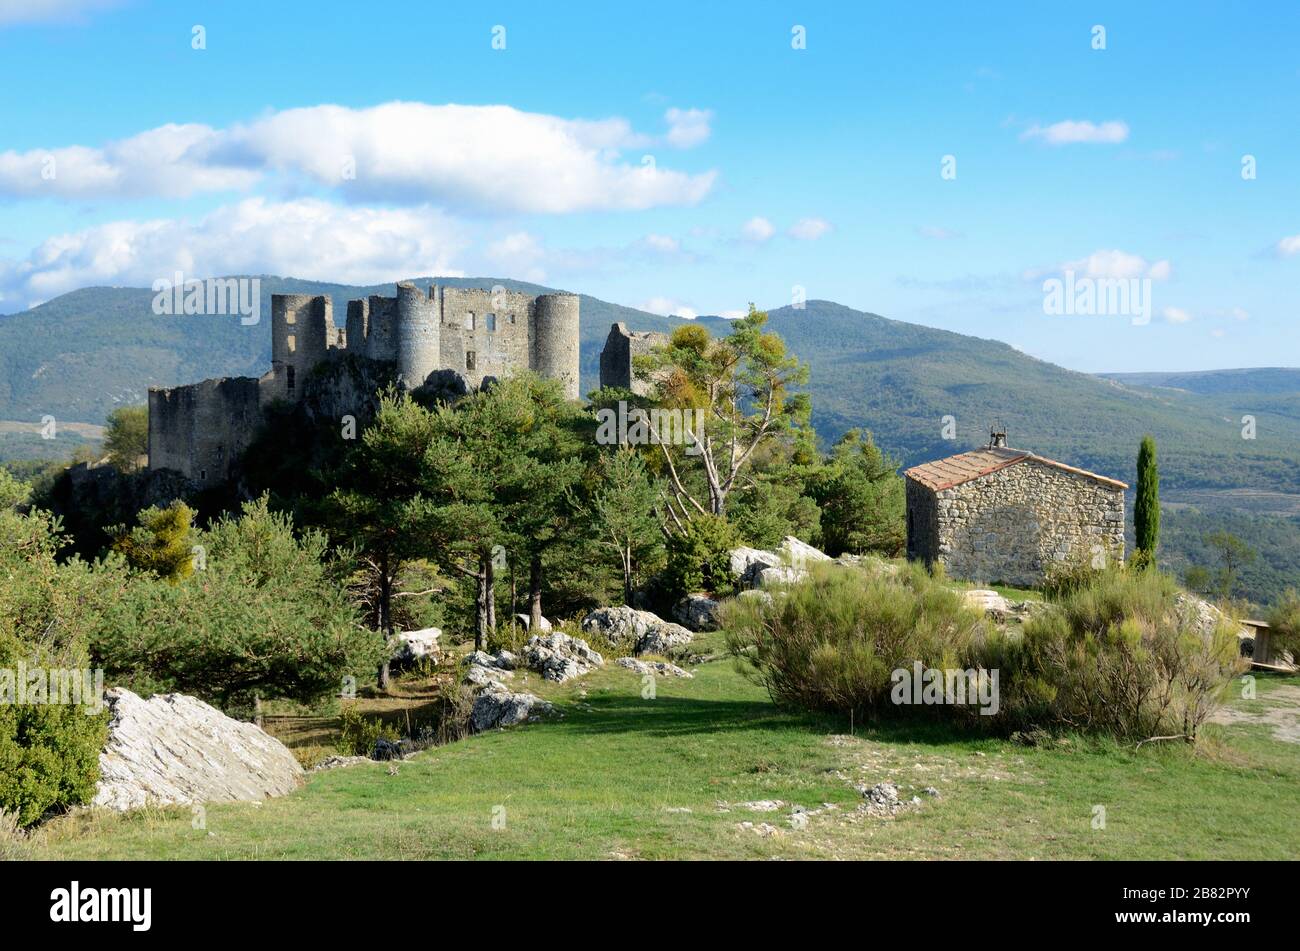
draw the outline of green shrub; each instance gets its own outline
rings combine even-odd
[[[1131,571],[1111,566],[1059,598],[1050,610],[1026,623],[1023,642],[1001,659],[1008,669],[1003,674],[1003,702],[1010,718],[1021,724],[1103,733],[1122,739],[1142,739],[1159,735],[1192,738],[1219,703],[1232,677],[1242,668],[1235,625],[1225,619],[1204,628],[1170,576],[1155,570]]]
[[[11,480],[0,477],[0,812],[11,813],[14,825],[29,826],[46,814],[92,799],[98,775],[98,756],[106,736],[107,713],[99,706],[94,675],[89,678],[92,696],[58,697],[78,703],[55,702],[52,690],[37,702],[20,703],[33,682],[19,683],[21,669],[40,672],[47,683],[55,671],[76,676],[83,685],[90,666],[85,633],[99,625],[104,606],[113,593],[111,579],[96,576],[85,564],[75,561],[60,566],[54,558],[59,545],[58,522],[40,510],[21,516],[13,509],[27,494]]]
[[[338,742],[338,749],[342,755],[371,756],[374,751],[376,742],[381,739],[396,743],[400,738],[397,729],[377,718],[369,718],[364,716],[355,704],[347,704],[342,711],[340,721],[340,736]]]
[[[664,586],[673,598],[692,592],[705,591],[720,593],[731,589],[730,566],[730,551],[738,545],[735,528],[722,516],[697,513],[686,525],[686,532],[674,532],[667,540],[667,564],[663,578]]]
[[[1268,622],[1270,626],[1273,649],[1289,651],[1296,660],[1300,661],[1300,592],[1294,589],[1288,589],[1268,614]]]
[[[110,572],[116,563],[124,578],[103,623],[94,627],[92,649],[111,678],[138,691],[175,690],[196,695],[227,709],[249,709],[255,697],[312,702],[341,688],[346,675],[369,679],[388,650],[380,637],[360,626],[332,567],[324,536],[312,531],[297,537],[289,518],[269,511],[266,499],[246,504],[240,516],[224,518],[196,537],[204,556],[190,578],[166,580],[144,571],[126,572],[117,557],[101,568]]]
[[[966,606],[961,596],[914,563],[902,567],[897,575],[822,565],[811,566],[808,580],[773,593],[770,604],[759,598],[740,598],[723,606],[723,622],[728,648],[746,675],[767,689],[776,703],[805,709],[852,714],[861,721],[899,713],[901,708],[891,701],[894,670],[911,670],[917,660],[926,668],[972,670],[988,634],[982,614]]]

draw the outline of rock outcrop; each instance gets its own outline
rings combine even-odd
[[[605,664],[601,654],[591,649],[585,640],[572,637],[561,632],[552,632],[545,635],[534,635],[523,649],[521,658],[527,667],[540,673],[545,679],[556,682],[563,682],[586,673]]]
[[[442,633],[439,628],[432,627],[424,629],[402,632],[396,636],[396,648],[393,660],[405,663],[412,663],[427,659],[436,661],[440,654],[439,639]]]
[[[471,709],[470,720],[471,728],[476,732],[505,727],[537,719],[554,712],[553,704],[529,693],[515,693],[499,683],[491,683],[476,696]]]
[[[586,616],[581,623],[583,630],[599,634],[611,642],[636,654],[651,653],[667,653],[692,641],[693,633],[681,625],[665,621],[651,612],[638,610],[627,606],[618,606],[597,609]]]
[[[632,670],[638,674],[645,675],[671,676],[681,678],[689,679],[693,678],[694,674],[675,665],[664,662],[648,662],[629,657],[618,658],[617,665]]]
[[[147,700],[124,688],[113,688],[104,695],[111,714],[108,741],[99,758],[101,775],[93,805],[123,811],[145,806],[230,801],[257,801],[291,792],[300,785],[304,771],[288,748],[253,724],[234,720],[199,699],[181,694],[157,695]]]
[[[776,551],[766,551],[742,547],[730,551],[730,567],[732,576],[740,587],[751,588],[775,584],[787,584],[804,579],[809,564],[816,562],[829,562],[834,560],[818,549],[792,536],[786,536]]]
[[[673,617],[684,626],[694,632],[717,630],[719,602],[703,594],[688,594],[673,606]]]

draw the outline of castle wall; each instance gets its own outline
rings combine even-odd
[[[655,347],[667,344],[669,337],[665,334],[654,332],[631,332],[622,322],[612,325],[600,357],[600,386],[613,387],[630,390],[638,395],[646,395],[651,387],[651,383],[636,379],[633,364],[635,356],[647,354]]]
[[[932,494],[936,510],[938,555],[951,577],[983,583],[999,582],[1030,587],[1041,583],[1050,565],[1100,555],[1122,559],[1124,555],[1124,490],[1031,459]],[[914,498],[909,490],[909,508]]]
[[[218,379],[167,389],[152,388],[149,392],[149,469],[174,469],[202,487],[215,485],[229,478],[234,464],[251,441],[261,421],[261,406],[258,379],[240,377]]]
[[[272,380],[266,385],[265,392],[270,398],[297,399],[306,374],[329,356],[329,351],[343,343],[342,336],[334,325],[332,315],[332,299],[326,296],[295,295],[272,295]]]
[[[513,368],[532,368],[532,314],[535,298],[526,294],[501,290],[494,294],[489,290],[443,287],[439,289],[442,316],[441,366],[459,372],[473,388],[479,386],[485,377],[504,378]]]
[[[322,362],[348,352],[395,364],[400,378],[409,389],[420,386],[434,370],[450,369],[460,373],[471,387],[479,387],[486,377],[502,378],[519,367],[562,380],[568,398],[579,398],[579,297],[566,294],[532,296],[517,292],[431,287],[426,294],[413,284],[402,283],[393,299],[377,296],[349,302],[345,328],[334,326],[331,297],[304,295],[272,295],[272,367],[263,377],[212,380],[174,388],[149,391],[149,468],[174,469],[204,487],[227,479],[261,423],[261,409],[276,400],[300,400],[308,375]]]

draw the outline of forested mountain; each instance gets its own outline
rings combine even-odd
[[[1144,432],[1155,436],[1159,446],[1163,498],[1168,502],[1190,502],[1213,522],[1255,536],[1283,577],[1299,559],[1300,537],[1288,515],[1300,511],[1300,368],[1275,368],[1205,372],[1087,375],[1038,360],[1001,343],[888,319],[816,299],[801,309],[783,307],[770,311],[770,325],[810,367],[814,425],[827,443],[854,426],[872,430],[879,444],[906,465],[983,444],[992,423],[1008,430],[1010,444],[1131,482],[1138,443]],[[273,293],[330,293],[340,323],[348,298],[395,293],[393,284],[359,287],[263,276],[261,291],[262,321],[247,327],[231,316],[156,316],[149,289],[89,288],[65,295],[22,313],[0,318],[0,420],[35,422],[48,413],[60,420],[99,423],[114,406],[143,402],[149,385],[173,385],[221,375],[260,375],[270,364],[269,298]],[[612,322],[623,321],[632,329],[667,331],[683,322],[583,296],[581,316],[582,392],[597,387],[599,353]],[[33,434],[0,432],[0,457],[28,457],[55,449]],[[448,286],[506,287],[538,294],[552,289],[505,279],[437,279]],[[1172,510],[1171,532],[1181,540],[1171,556],[1181,564],[1200,546],[1189,517],[1181,533]],[[726,319],[702,316],[698,321],[720,335],[729,332]],[[1245,438],[1244,416],[1254,417],[1254,439]],[[1272,519],[1277,531],[1255,531],[1260,519]],[[946,417],[952,417],[956,438],[944,439]],[[1281,580],[1257,568],[1273,588]]]

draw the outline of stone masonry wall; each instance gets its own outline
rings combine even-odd
[[[983,583],[1000,582],[1028,587],[1042,583],[1046,569],[1053,563],[1107,552],[1109,557],[1124,558],[1124,490],[1031,459],[936,493],[938,557],[951,577]]]
[[[938,511],[934,492],[914,479],[906,478],[907,545],[907,557],[911,560],[921,560],[930,566],[938,556]]]

